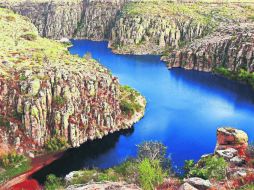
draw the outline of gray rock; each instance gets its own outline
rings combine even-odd
[[[181,185],[178,190],[199,190],[188,183],[185,183]]]
[[[227,148],[229,149],[221,150],[216,150],[215,154],[216,154],[221,157],[222,157],[227,160],[229,160],[237,155],[237,150],[232,148]]]
[[[196,188],[200,190],[204,190],[209,189],[212,185],[209,180],[205,180],[201,178],[196,177],[192,177],[192,178],[185,179],[184,182],[188,183]]]

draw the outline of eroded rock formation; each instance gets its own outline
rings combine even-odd
[[[211,32],[221,23],[225,25],[244,22],[251,16],[252,8],[241,4],[228,4],[184,3],[184,1],[175,2],[161,1],[123,0],[62,0],[64,1],[55,0],[51,1],[47,0],[23,0],[19,1],[11,0],[4,0],[0,5],[1,6],[10,8],[22,15],[29,17],[36,26],[42,36],[57,39],[65,37],[70,38],[77,38],[97,40],[109,40],[109,46],[115,53],[130,54],[164,54],[175,48],[181,47],[188,42],[201,37]]]
[[[95,40],[104,40],[109,38],[111,28],[113,27],[115,21],[116,15],[120,9],[124,2],[124,0],[79,0],[49,1],[50,0],[41,1],[27,0],[23,1],[13,2],[6,1],[2,2],[2,6],[10,8],[19,14],[29,17],[38,29],[41,36],[56,39],[60,39],[64,37],[69,38],[83,38]]]
[[[65,45],[58,43],[39,37],[36,28],[24,18],[4,9],[0,9],[0,27],[1,33],[0,42],[2,45],[0,48],[0,147],[8,151],[8,149],[15,149],[19,152],[30,151],[34,151],[44,146],[46,141],[50,141],[50,139],[56,137],[67,141],[69,145],[75,147],[90,139],[101,138],[109,133],[130,127],[141,118],[144,112],[145,101],[138,93],[132,90],[127,91],[119,85],[118,79],[110,74],[108,70],[104,68],[97,62],[90,58],[81,58],[69,54]],[[136,103],[141,105],[142,109],[136,112],[132,115],[127,115],[123,113],[120,107],[123,93],[128,95],[128,93],[134,93]]]
[[[181,49],[175,50],[168,56],[163,57],[163,60],[167,62],[169,68],[176,67],[181,67],[187,69],[193,69],[203,71],[213,71],[213,69],[220,67],[224,67],[231,71],[237,71],[241,69],[245,69],[249,72],[253,72],[254,68],[254,25],[250,23],[242,23],[244,24],[237,25],[225,26],[220,28],[215,32],[201,39],[197,39],[192,43]]]

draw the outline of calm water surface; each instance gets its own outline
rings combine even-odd
[[[160,141],[168,147],[168,154],[171,155],[173,163],[175,167],[181,167],[186,159],[191,159],[198,160],[201,155],[213,152],[216,141],[216,129],[221,126],[232,126],[247,132],[251,140],[254,140],[254,94],[248,86],[242,85],[211,74],[200,72],[177,69],[168,70],[163,62],[161,62],[159,56],[148,56],[116,55],[112,53],[110,49],[107,49],[107,42],[95,42],[84,40],[73,40],[74,46],[69,50],[73,54],[77,54],[81,56],[88,52],[103,65],[111,70],[113,74],[119,78],[121,84],[128,85],[136,89],[146,97],[147,101],[146,116],[131,129],[115,133],[96,141],[86,143],[79,148],[68,150],[63,157],[35,174],[34,176],[42,182],[47,174],[52,173],[62,176],[72,171],[81,169],[85,167],[93,167],[106,168],[120,163],[130,156],[135,156],[137,149],[136,145],[148,140],[155,140]]]

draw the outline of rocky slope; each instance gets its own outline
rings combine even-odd
[[[64,37],[69,38],[85,38],[95,40],[103,40],[109,38],[110,31],[115,21],[116,15],[120,9],[124,1],[125,0],[92,0],[94,1],[86,0],[66,0],[62,1],[56,0],[52,1],[48,0],[27,0],[15,1],[17,0],[5,1],[5,0],[0,4],[4,7],[10,8],[16,12],[22,15],[29,17],[38,29],[41,36],[56,39],[60,39]]]
[[[238,71],[241,69],[245,69],[249,72],[253,72],[254,66],[254,25],[250,23],[244,23],[239,25],[233,25],[219,28],[217,31],[201,39],[197,39],[192,43],[183,48],[178,50],[174,50],[168,57],[166,56],[162,59],[169,63],[168,64],[169,68],[176,67],[182,67],[188,69],[193,69],[203,71],[212,71],[217,68],[220,67],[228,68],[228,70],[233,71]]]
[[[23,15],[29,17],[36,26],[42,36],[57,39],[65,37],[70,38],[82,38],[96,40],[109,40],[109,46],[115,53],[132,54],[162,54],[172,49],[180,47],[198,37],[199,38],[211,32],[221,23],[226,24],[244,22],[253,16],[252,4],[245,3],[245,4],[238,3],[230,4],[206,3],[192,3],[183,1],[177,2],[170,2],[162,0],[153,1],[129,0],[66,0],[62,1],[56,0],[51,1],[49,0],[3,0],[0,5],[6,7],[10,8]]]
[[[137,92],[129,88],[121,87],[116,77],[111,76],[108,70],[104,68],[94,60],[90,58],[81,58],[69,54],[65,45],[40,37],[35,26],[30,23],[27,18],[19,16],[5,9],[0,9],[0,122],[0,142],[1,152],[4,153],[14,149],[18,152],[27,154],[31,156],[46,144],[57,138],[71,146],[78,146],[89,139],[101,138],[103,136],[118,130],[129,127],[143,116],[145,103],[144,98]],[[132,108],[131,112],[125,107],[126,103]],[[128,98],[132,95],[132,99]]]

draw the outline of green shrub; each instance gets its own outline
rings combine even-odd
[[[144,160],[140,162],[138,166],[139,174],[139,182],[142,188],[147,190],[151,190],[155,189],[155,187],[162,183],[164,178],[167,176],[166,173],[164,173],[160,165],[160,161],[158,160],[154,160],[144,159]]]
[[[122,100],[120,103],[120,108],[122,112],[126,115],[131,116],[135,113],[135,108],[134,110],[133,104],[132,104],[125,100]]]
[[[98,174],[98,181],[117,181],[119,178],[118,174],[113,170],[115,169],[110,168],[106,170],[101,173]]]
[[[185,160],[184,169],[183,167],[186,176],[187,175],[188,175],[193,168],[195,167],[195,163],[194,160]]]
[[[83,184],[87,183],[91,181],[96,181],[97,175],[98,175],[98,171],[94,169],[84,169],[80,171],[79,171],[76,173],[74,175],[70,183],[73,184]]]
[[[54,190],[63,189],[63,183],[62,179],[57,177],[53,174],[49,174],[51,175],[48,175],[45,183],[45,190]]]
[[[64,105],[66,101],[65,98],[64,98],[60,96],[55,96],[54,99],[55,104],[59,106],[63,106]]]
[[[27,158],[23,155],[15,153],[17,152],[13,152],[2,156],[0,160],[1,165],[5,168],[14,167],[22,163],[27,161]]]
[[[137,98],[138,97],[140,96],[140,93],[139,93],[135,90],[128,86],[121,86],[120,90],[121,94],[120,100],[121,98],[120,104],[120,108],[124,114],[128,116],[132,116],[136,111],[139,112],[140,112],[143,107],[140,103]]]
[[[24,81],[28,78],[23,74],[21,74],[19,78],[21,82],[22,81]]]
[[[131,161],[130,159],[128,160],[117,166],[116,166],[113,168],[116,173],[124,179],[124,181],[128,182],[129,183],[138,183],[137,179],[138,177],[138,164],[139,164],[136,160],[132,159]]]
[[[68,147],[68,144],[65,138],[58,137],[54,137],[52,138],[47,141],[46,140],[45,146],[46,150],[51,151],[55,151],[62,150]]]
[[[189,173],[187,173],[186,176],[191,177],[199,177],[205,179],[214,179],[221,180],[225,178],[226,177],[226,173],[227,163],[224,159],[225,158],[213,156],[209,156],[200,160],[198,164],[194,165],[194,161],[193,160],[187,161],[185,163],[184,170]]]

